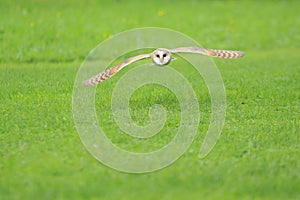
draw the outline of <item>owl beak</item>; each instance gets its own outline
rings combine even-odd
[[[162,63],[163,63],[164,58],[162,57],[160,57],[161,64]]]

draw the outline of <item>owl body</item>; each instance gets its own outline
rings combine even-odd
[[[172,59],[172,54],[170,50],[163,48],[160,48],[156,49],[156,50],[152,52],[151,57],[152,61],[157,65],[161,66],[166,65],[170,63]]]
[[[128,65],[139,60],[145,59],[147,58],[151,58],[153,62],[154,63],[159,66],[163,66],[169,64],[172,60],[172,53],[193,53],[200,54],[213,57],[222,58],[232,59],[233,58],[238,58],[244,56],[244,52],[240,51],[226,50],[219,50],[205,49],[198,47],[181,47],[173,49],[159,48],[148,54],[141,54],[130,58],[104,71],[85,81],[84,81],[83,85],[88,86],[95,85],[104,81],[108,79],[123,68]]]

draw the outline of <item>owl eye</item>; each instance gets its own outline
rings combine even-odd
[[[159,58],[160,57],[157,53],[156,57]]]
[[[163,57],[166,57],[168,55],[164,54],[163,53]]]

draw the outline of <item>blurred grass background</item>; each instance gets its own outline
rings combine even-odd
[[[48,0],[8,1],[0,0],[0,106],[2,113],[0,120],[0,199],[196,199],[300,199],[299,157],[300,69],[300,18],[298,1],[147,1],[72,1]],[[246,56],[242,59],[232,61],[214,59],[224,80],[227,98],[227,112],[226,121],[221,138],[209,156],[202,160],[198,159],[198,152],[206,129],[205,122],[209,115],[209,97],[204,87],[198,86],[199,103],[204,107],[203,122],[196,140],[184,155],[173,165],[157,172],[139,175],[121,173],[108,168],[99,163],[85,150],[75,129],[71,109],[73,85],[77,71],[81,63],[91,50],[102,41],[111,37],[118,33],[129,29],[150,26],[169,28],[179,31],[193,38],[204,47],[219,49],[236,49],[246,51]],[[139,103],[131,108],[138,114],[132,117],[143,121],[143,113],[147,113],[147,105],[158,101],[148,94],[147,88],[142,88],[132,99]],[[104,115],[105,129],[117,133],[116,125],[111,123],[109,110],[105,110],[109,98],[100,96],[98,108]],[[158,100],[170,110],[178,111],[168,92],[160,88],[154,88],[152,94],[165,94]],[[126,147],[130,142],[115,134],[112,139]],[[106,83],[105,87],[101,87],[103,94],[109,94],[113,88],[111,83]],[[164,143],[167,136],[162,135],[153,145]],[[190,80],[196,85],[200,82],[187,71]],[[174,119],[169,122],[168,128],[172,129],[176,120],[176,114]]]
[[[261,50],[266,51],[299,48],[299,43],[295,42],[300,40],[299,32],[298,1],[245,1],[241,2],[231,1],[199,1],[163,1],[159,2],[153,1],[146,1],[142,3],[138,1],[98,1],[94,0],[84,1],[77,0],[73,1],[45,0],[15,1],[2,1],[0,9],[2,18],[0,27],[1,47],[1,62],[15,61],[36,62],[40,61],[55,62],[81,61],[95,45],[95,41],[100,42],[120,32],[133,28],[155,26],[174,29],[190,36],[204,46],[215,48],[232,48],[257,51]]]

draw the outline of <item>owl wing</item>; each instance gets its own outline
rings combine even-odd
[[[142,54],[130,58],[108,69],[100,73],[85,81],[83,83],[84,86],[88,86],[95,85],[108,79],[111,77],[123,68],[128,65],[132,63],[142,59],[149,58],[150,56],[150,54]]]
[[[205,49],[197,47],[181,47],[179,48],[171,49],[171,52],[174,53],[182,53],[180,52],[187,53],[198,53],[203,55],[212,56],[210,57],[227,58],[237,58],[241,57],[245,55],[245,53],[241,51],[227,50],[221,50]]]

